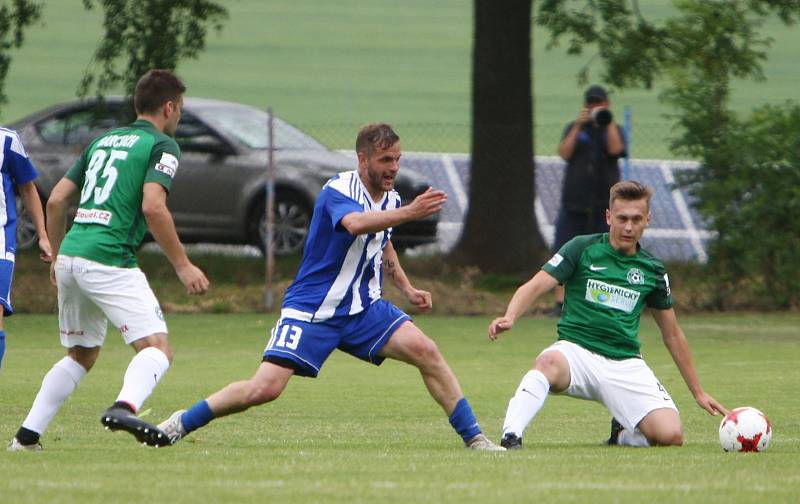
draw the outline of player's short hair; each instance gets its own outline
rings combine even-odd
[[[360,128],[356,142],[356,153],[363,152],[369,156],[376,148],[383,149],[388,149],[400,140],[400,138],[390,125],[385,123],[371,123]]]
[[[138,115],[139,114],[155,113],[167,102],[171,101],[176,102],[186,90],[186,87],[182,81],[169,70],[157,69],[152,69],[142,76],[137,83],[134,94],[134,107]]]
[[[653,193],[651,188],[633,180],[628,180],[624,181],[621,181],[613,185],[610,189],[609,208],[610,208],[615,200],[619,199],[629,201],[634,201],[644,199],[646,200],[648,211],[650,207],[650,200]]]

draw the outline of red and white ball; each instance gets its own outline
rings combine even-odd
[[[722,421],[719,428],[719,434],[720,444],[725,452],[762,452],[768,449],[772,434],[772,427],[767,417],[758,409],[750,407],[741,407],[731,410]]]

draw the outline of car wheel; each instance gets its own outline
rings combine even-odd
[[[289,255],[301,252],[304,245],[311,219],[312,210],[306,200],[295,193],[276,193],[275,208],[274,234],[273,241],[275,255]],[[267,236],[267,217],[263,200],[258,206],[255,215],[257,221],[255,225],[257,237],[256,242],[257,246],[264,252]]]
[[[16,198],[17,222],[17,229],[16,233],[17,245],[18,250],[30,249],[38,244],[38,235],[34,224],[20,196]]]

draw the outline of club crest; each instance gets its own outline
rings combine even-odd
[[[640,269],[636,268],[632,268],[628,270],[627,276],[627,280],[629,284],[636,285],[640,285],[644,284],[644,274]]]

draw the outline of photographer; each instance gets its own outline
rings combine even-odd
[[[584,105],[575,121],[571,122],[566,126],[559,147],[559,154],[567,163],[563,184],[561,206],[556,223],[554,251],[558,250],[574,236],[608,231],[605,217],[609,188],[621,179],[617,159],[626,155],[623,132],[613,119],[607,94],[604,88],[598,85],[592,85],[585,91]],[[564,295],[564,289],[560,286],[555,289],[556,304],[549,315],[560,318]]]

